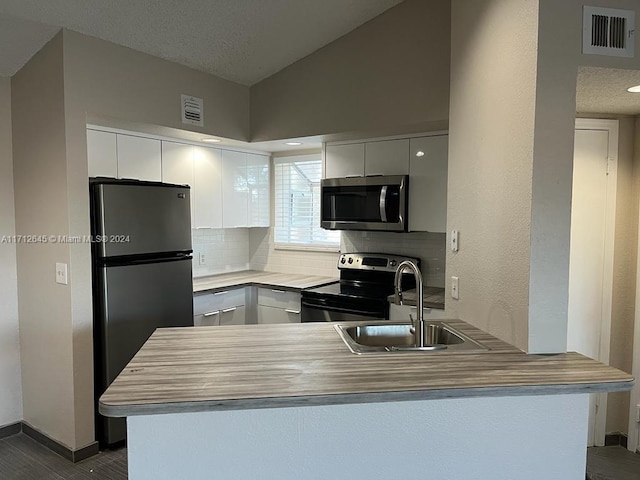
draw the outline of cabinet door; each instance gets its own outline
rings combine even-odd
[[[189,185],[192,189],[190,197],[191,205],[191,225],[195,227],[195,204],[193,186],[194,188],[194,177],[193,146],[184,144],[162,141],[162,181],[166,183]]]
[[[161,156],[161,144],[160,140],[117,134],[117,156],[118,174],[119,178],[126,178],[161,182],[162,179]]]
[[[293,323],[300,323],[300,310],[286,309],[262,305],[258,305],[258,324],[270,324]]]
[[[270,224],[270,157],[261,155],[247,154],[247,161],[248,205],[248,227],[268,227]]]
[[[410,143],[409,139],[400,139],[398,140],[389,140],[385,141],[369,142],[365,144],[365,176],[388,175],[405,175],[409,174],[409,157]]]
[[[218,149],[205,147],[193,147],[194,171],[194,184],[192,194],[195,214],[193,224],[194,228],[222,228],[222,151]]]
[[[117,147],[116,134],[114,133],[91,130],[87,130],[87,145],[88,167],[88,173],[90,177],[108,177],[117,178]]]
[[[213,311],[211,312],[207,312],[203,314],[195,315],[194,318],[194,327],[209,326],[217,326],[220,324],[220,320],[221,312],[219,311]]]
[[[410,145],[409,218],[409,231],[446,232],[447,192],[448,140],[447,135],[411,138]]]
[[[223,208],[222,221],[223,228],[244,227],[248,227],[248,197],[247,174],[247,154],[241,152],[237,152],[224,150],[222,153],[222,204]]]
[[[236,307],[232,307],[222,310],[220,316],[220,321],[219,325],[245,325],[245,306],[238,306]]]
[[[354,176],[364,176],[365,172],[365,146],[363,142],[358,144],[336,145],[327,145],[325,149],[325,178],[338,178]]]

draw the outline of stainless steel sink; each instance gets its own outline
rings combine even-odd
[[[444,322],[426,322],[424,332],[424,347],[417,347],[411,323],[393,323],[385,322],[355,325],[334,325],[337,331],[342,339],[352,352],[356,354],[384,352],[414,351],[437,352],[472,352],[489,350],[484,346],[473,340]]]

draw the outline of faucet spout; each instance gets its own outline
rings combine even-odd
[[[410,270],[413,274],[416,280],[416,300],[417,312],[416,319],[412,321],[414,327],[415,347],[425,347],[425,327],[423,315],[423,277],[418,267],[413,261],[405,260],[399,264],[396,270],[394,282],[395,303],[401,305],[403,304],[401,281],[402,279],[402,273],[406,270]]]

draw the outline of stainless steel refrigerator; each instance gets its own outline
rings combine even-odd
[[[111,446],[122,442],[126,437],[126,419],[103,417],[97,410],[97,400],[123,369],[157,327],[193,326],[192,255],[189,187],[151,182],[92,178],[90,182],[92,249],[96,422],[97,437],[102,445]]]

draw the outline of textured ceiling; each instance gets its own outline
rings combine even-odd
[[[273,74],[345,34],[403,0],[107,0],[1,0],[0,5],[0,43],[2,50],[0,57],[0,76],[12,76],[61,26],[191,67],[246,85],[251,85]]]
[[[588,67],[580,67],[578,75],[576,101],[576,109],[578,113],[601,114],[640,115],[640,93],[627,93],[627,88],[640,84],[640,71],[633,70],[611,69]]]

